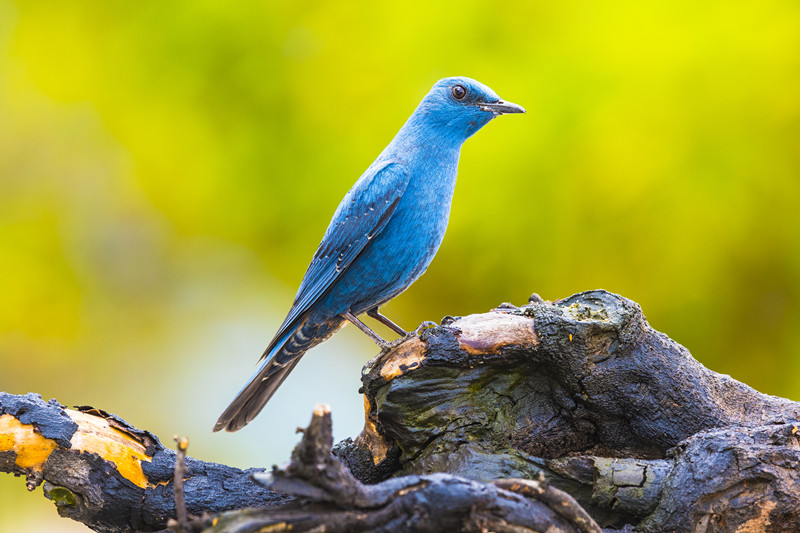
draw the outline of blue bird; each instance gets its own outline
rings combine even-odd
[[[463,142],[499,114],[526,112],[521,106],[501,100],[492,89],[465,76],[438,80],[394,138],[348,192],[340,203],[306,272],[288,315],[264,353],[257,371],[215,423],[214,430],[237,431],[253,420],[307,351],[328,338],[348,321],[358,327],[382,348],[391,346],[356,317],[365,313],[404,337],[407,333],[379,312],[379,307],[404,291],[427,269],[442,242],[448,221],[461,146]]]

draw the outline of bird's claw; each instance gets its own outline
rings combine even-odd
[[[438,326],[435,322],[431,321],[423,321],[416,329],[414,332],[415,336],[419,336],[425,331],[434,328]]]
[[[362,376],[367,374],[382,364],[384,359],[387,355],[393,349],[405,341],[409,337],[407,336],[398,338],[393,341],[385,341],[380,345],[381,351],[374,357],[368,361],[362,369]]]
[[[391,350],[406,340],[407,337],[400,337],[394,340],[386,342],[381,345],[381,353],[383,354]]]
[[[413,332],[405,333],[407,334],[392,341],[385,341],[380,344],[381,352],[378,357],[381,357],[411,337],[419,337],[423,332],[439,326],[434,321],[423,321]]]

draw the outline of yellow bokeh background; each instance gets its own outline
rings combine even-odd
[[[239,434],[210,434],[216,417],[253,370],[255,361],[286,313],[303,272],[340,198],[386,144],[436,79],[449,75],[473,76],[529,110],[526,116],[501,117],[465,144],[446,242],[426,275],[384,310],[409,330],[422,320],[484,311],[506,300],[521,305],[533,291],[551,300],[602,287],[639,301],[652,325],[686,346],[704,364],[769,393],[800,400],[800,4],[794,1],[550,2],[287,2],[156,1],[122,2],[0,0],[0,390],[13,393],[38,392],[67,404],[89,404],[117,413],[169,443],[176,432],[191,437],[190,455],[245,467],[283,462],[316,402],[332,403],[337,440],[357,433],[361,423],[359,368],[377,349],[352,327],[309,354],[258,419]],[[39,495],[26,495],[23,481],[0,477],[0,531],[83,531],[64,519]]]

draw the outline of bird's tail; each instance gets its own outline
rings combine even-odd
[[[231,432],[241,429],[256,417],[306,352],[314,346],[322,342],[335,332],[342,324],[341,320],[322,323],[309,323],[304,319],[297,327],[272,342],[263,356],[263,360],[247,385],[242,389],[216,422],[213,431],[225,430]]]

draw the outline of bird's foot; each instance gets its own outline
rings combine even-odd
[[[380,346],[381,350],[378,354],[367,362],[362,369],[362,376],[370,373],[372,369],[382,365],[388,354],[396,347],[403,343],[408,337],[401,337],[393,341],[386,341]]]
[[[381,346],[381,353],[386,353],[390,351],[396,347],[404,342],[407,338],[407,336],[403,336],[405,337],[400,337],[392,341],[384,342]]]
[[[432,321],[424,321],[415,329],[414,334],[419,337],[424,331],[437,327],[439,325]]]

